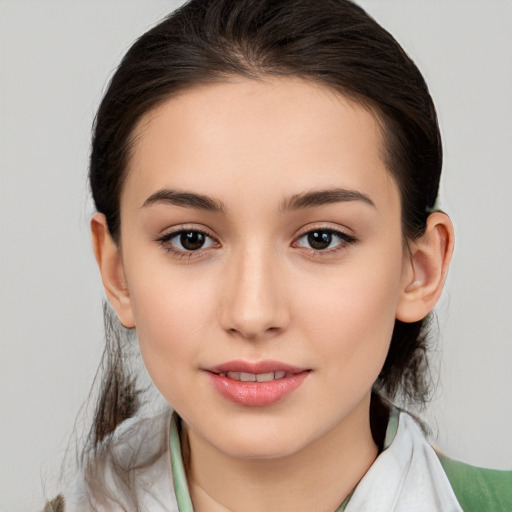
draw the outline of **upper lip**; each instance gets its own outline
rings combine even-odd
[[[287,364],[282,362],[271,360],[267,360],[256,362],[252,362],[240,360],[234,360],[210,367],[204,368],[207,371],[213,373],[240,372],[259,374],[281,371],[294,374],[310,370],[309,368],[299,367]]]

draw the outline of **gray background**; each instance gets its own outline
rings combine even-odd
[[[163,0],[57,1],[0,0],[0,510],[15,512],[39,509],[44,487],[50,496],[56,489],[56,473],[79,407],[86,397],[102,349],[101,301],[103,294],[90,247],[87,221],[93,211],[87,194],[86,173],[90,126],[105,83],[130,43],[177,3]],[[512,173],[511,164],[512,118],[512,2],[508,0],[457,1],[453,0],[361,0],[361,4],[397,37],[425,74],[438,108],[446,152],[441,206],[451,215],[457,230],[456,250],[447,288],[438,310],[440,333],[438,337],[439,387],[426,415],[440,445],[454,457],[479,465],[512,469],[512,404],[512,340],[507,328],[512,306],[512,227]]]

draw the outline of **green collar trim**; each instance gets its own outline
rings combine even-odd
[[[182,456],[180,438],[178,427],[178,417],[174,410],[171,417],[170,432],[170,440],[171,462],[173,474],[173,481],[179,512],[194,512],[187,481]],[[390,446],[394,439],[397,431],[400,411],[396,407],[391,410],[389,421],[387,426],[383,450],[386,450]],[[346,508],[355,490],[355,487],[336,511],[337,512],[343,512]]]
[[[170,441],[171,463],[172,467],[174,488],[177,501],[179,512],[194,512],[193,506],[191,500],[182,457],[180,439],[177,422],[178,418],[177,414],[173,411],[171,418],[170,433]]]
[[[392,407],[388,423],[386,430],[386,433],[384,442],[383,451],[389,448],[395,438],[398,429],[400,412],[402,411],[396,407]]]

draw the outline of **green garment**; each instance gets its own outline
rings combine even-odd
[[[448,478],[455,494],[464,512],[512,512],[512,471],[504,471],[480,468],[452,460],[440,453],[436,452]]]

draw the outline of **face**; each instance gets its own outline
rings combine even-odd
[[[191,436],[227,455],[248,458],[285,457],[368,419],[370,391],[386,357],[403,286],[405,262],[400,219],[401,212],[398,188],[383,162],[381,136],[375,116],[365,108],[324,87],[297,79],[250,80],[236,78],[229,82],[198,87],[167,101],[139,123],[121,201],[121,252],[130,310],[121,320],[136,327],[143,359],[157,388],[183,418]]]

